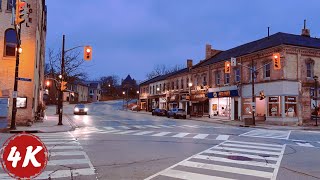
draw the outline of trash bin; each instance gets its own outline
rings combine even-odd
[[[253,119],[251,118],[244,118],[244,124],[247,125],[253,125]]]

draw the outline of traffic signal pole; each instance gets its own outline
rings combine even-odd
[[[251,75],[252,79],[251,77],[252,89],[252,122],[254,126],[255,124],[255,113],[256,109],[255,102],[255,98],[254,89],[255,91],[254,82],[254,75],[255,73],[254,68],[254,64],[253,64],[254,62],[252,58],[251,73]]]
[[[65,60],[64,55],[65,57],[65,35],[63,35],[62,47],[62,51],[61,68],[61,77],[60,81],[59,98],[59,120],[58,125],[63,125],[62,121],[63,111],[63,92],[61,87],[63,79],[64,79],[64,72]]]

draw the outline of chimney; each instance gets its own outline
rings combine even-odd
[[[187,59],[187,68],[190,70],[192,68],[193,64],[193,60],[191,59]]]
[[[212,53],[211,45],[210,44],[206,44],[206,57],[205,55],[206,59],[207,59],[211,57],[211,51]]]
[[[304,28],[302,30],[301,36],[310,37],[310,30],[308,29],[306,29],[306,20],[304,20]]]

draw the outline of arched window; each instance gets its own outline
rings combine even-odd
[[[5,32],[5,36],[4,41],[5,39],[4,45],[5,43],[4,48],[4,56],[15,56],[17,41],[16,33],[14,29],[7,29]]]

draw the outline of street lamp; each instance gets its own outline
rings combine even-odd
[[[193,86],[192,82],[190,82],[188,83],[189,91],[189,104],[190,108],[189,113],[190,111],[190,118],[191,116],[192,105],[191,100],[191,87]],[[187,111],[187,113],[188,113],[188,112]]]
[[[124,107],[125,95],[125,91],[122,92],[123,96],[123,109],[124,111]]]
[[[318,99],[318,86],[317,88],[318,84],[318,76],[314,76],[313,78],[315,82],[315,86],[314,84],[315,88],[314,98],[315,102],[315,106],[316,120],[316,125],[314,126],[318,126],[317,122],[318,116],[318,110],[319,110],[317,101]]]

